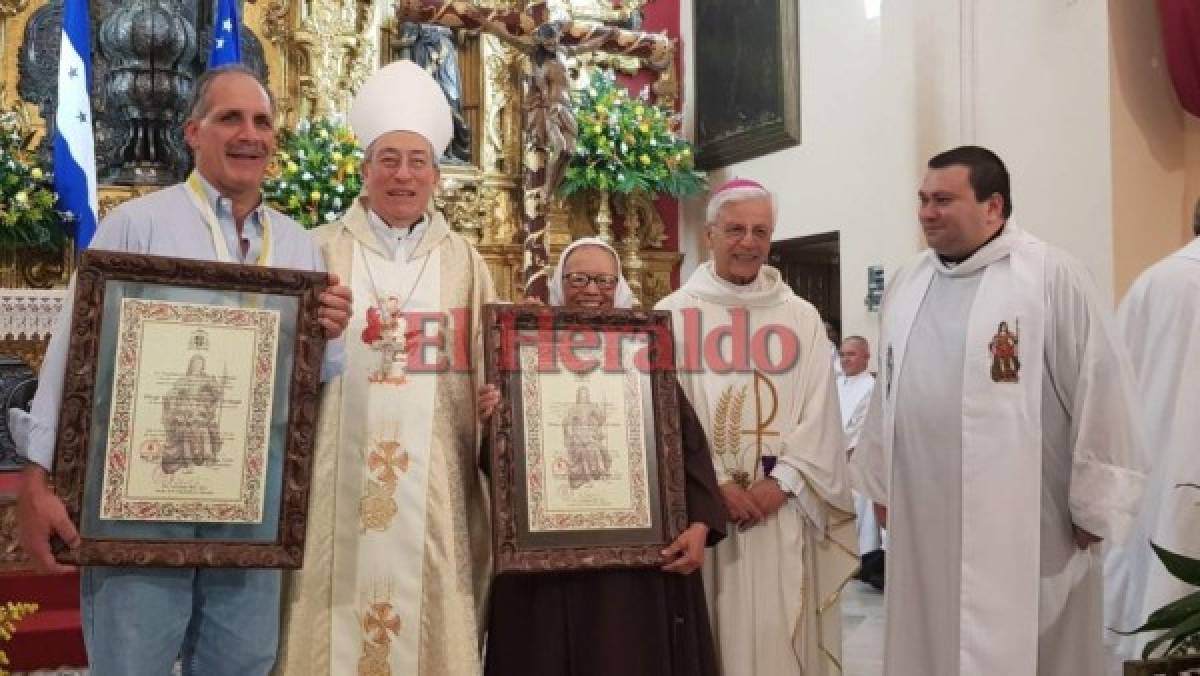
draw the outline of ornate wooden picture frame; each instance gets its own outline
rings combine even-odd
[[[325,338],[318,320],[319,293],[329,284],[325,273],[91,250],[82,253],[77,274],[55,457],[54,484],[83,540],[77,549],[55,548],[59,562],[86,565],[298,568],[302,563]]]
[[[793,0],[744,0],[740,2],[726,2],[719,0],[696,0],[694,12],[695,44],[704,46],[695,52],[696,123],[696,167],[702,169],[716,169],[799,144],[801,139],[799,32],[797,3]]]
[[[487,381],[497,386],[504,402],[490,419],[484,460],[491,477],[495,565],[498,573],[653,567],[666,563],[661,552],[686,526],[685,481],[669,312],[633,310],[584,310],[496,304],[485,308],[485,346]]]

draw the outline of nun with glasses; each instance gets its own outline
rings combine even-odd
[[[679,398],[689,527],[664,550],[664,565],[658,568],[507,575],[499,575],[493,583],[484,676],[693,676],[715,676],[718,672],[700,572],[706,550],[724,537],[728,517],[720,496],[703,429],[681,391]],[[549,281],[550,305],[572,308],[632,308],[634,296],[621,274],[619,258],[611,246],[597,238],[583,238],[566,247]],[[497,388],[487,384],[479,392],[480,416],[486,421],[501,401]]]

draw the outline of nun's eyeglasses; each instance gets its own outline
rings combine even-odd
[[[579,289],[586,288],[590,283],[594,281],[599,289],[604,290],[612,290],[617,286],[618,278],[616,275],[603,273],[597,274],[591,274],[579,272],[565,273],[562,277],[570,287]]]

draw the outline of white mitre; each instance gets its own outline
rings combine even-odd
[[[429,73],[412,61],[402,60],[388,64],[374,73],[365,81],[353,100],[349,113],[349,122],[361,145],[365,149],[381,136],[393,131],[407,131],[417,133],[429,141],[437,158],[443,155],[453,135],[452,112],[441,88]]]

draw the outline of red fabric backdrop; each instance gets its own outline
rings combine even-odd
[[[644,9],[643,23],[641,30],[655,33],[665,31],[668,36],[678,41],[680,26],[680,11],[679,0],[652,0]],[[670,198],[661,198],[655,203],[664,222],[667,238],[663,245],[664,250],[678,251],[678,238],[679,206],[677,200]],[[627,87],[635,95],[646,85],[652,84],[657,76],[652,71],[644,70],[635,76],[619,76],[619,82]],[[676,47],[677,82],[683,83],[683,54],[677,41]],[[674,285],[678,285],[677,278]]]
[[[1159,0],[1159,6],[1164,48],[1169,72],[1181,106],[1191,114],[1200,117],[1200,0]]]

